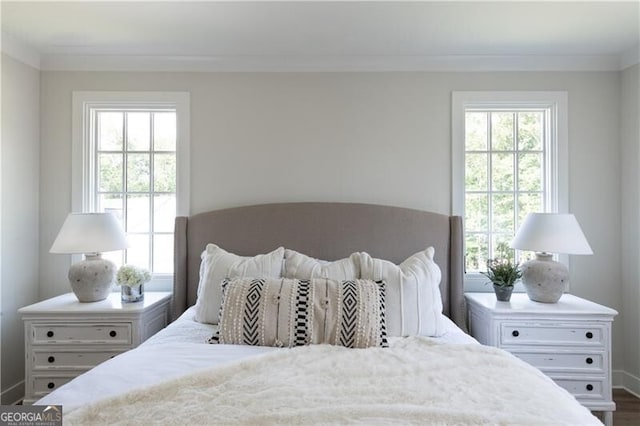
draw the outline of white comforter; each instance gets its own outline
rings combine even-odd
[[[195,312],[193,306],[177,320],[134,350],[129,351],[103,363],[76,378],[35,403],[41,405],[62,405],[65,415],[80,407],[90,404],[106,397],[115,396],[141,387],[159,383],[165,380],[182,376],[191,372],[228,364],[276,350],[276,348],[233,345],[212,345],[205,343],[215,330],[214,326],[193,321]],[[436,341],[450,343],[477,343],[474,339],[464,333],[447,318],[446,333]],[[390,339],[392,345],[395,339]]]
[[[396,341],[392,348],[349,349],[325,345],[286,349],[191,374],[134,391],[78,409],[64,417],[69,424],[262,424],[357,423],[399,424],[559,424],[582,425],[600,423],[567,392],[556,385],[539,371],[504,351],[475,344],[465,345],[441,344],[425,338],[414,337]]]

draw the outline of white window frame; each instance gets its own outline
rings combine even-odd
[[[90,212],[93,208],[91,200],[95,198],[95,163],[92,159],[95,153],[94,138],[90,136],[92,110],[102,108],[126,109],[135,108],[170,108],[176,110],[176,216],[189,216],[190,205],[190,92],[142,92],[100,91],[73,91],[72,96],[72,212]],[[147,288],[151,290],[172,290],[173,274],[154,274]]]
[[[546,209],[549,212],[568,213],[568,96],[566,91],[453,91],[452,96],[452,214],[465,217],[465,113],[468,108],[491,108],[502,109],[537,108],[549,109],[549,131],[544,161]],[[465,291],[494,291],[491,287],[486,285],[487,278],[478,273],[465,273]],[[568,265],[568,255],[558,257],[560,261]],[[515,291],[522,291],[521,283]]]

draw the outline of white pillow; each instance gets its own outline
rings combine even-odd
[[[386,281],[386,312],[387,332],[388,336],[408,336],[412,335],[439,336],[445,332],[444,327],[445,323],[442,312],[442,301],[439,286],[441,278],[441,273],[440,269],[433,259],[434,253],[434,247],[429,247],[424,251],[414,254],[399,265],[385,260],[375,259],[366,253],[359,253],[361,273],[361,279],[382,280]]]
[[[346,258],[331,262],[315,259],[303,254],[287,248],[284,255],[285,259],[283,277],[288,278],[303,279],[322,278],[341,281],[342,280],[354,280],[360,278],[359,253],[355,253]]]
[[[228,252],[214,244],[208,244],[201,256],[200,278],[196,306],[195,320],[202,323],[217,324],[222,300],[222,282],[225,278],[248,277],[281,278],[284,256],[284,248],[280,247],[270,253],[258,255],[254,257],[243,257]]]

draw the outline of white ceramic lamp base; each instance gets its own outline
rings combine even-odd
[[[73,291],[80,302],[93,302],[106,299],[111,291],[114,280],[116,269],[115,264],[109,260],[105,259],[99,254],[93,255],[86,255],[84,260],[74,264],[70,267],[68,277]]]
[[[536,253],[536,258],[527,262],[522,265],[522,281],[529,298],[533,301],[545,303],[557,303],[567,288],[569,280],[569,273],[567,267],[563,264],[552,259],[552,255],[547,253]]]

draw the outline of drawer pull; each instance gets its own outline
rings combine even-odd
[[[591,364],[593,363],[593,359],[591,357],[587,357],[589,358],[586,358],[586,362],[587,364]]]
[[[109,334],[112,337],[116,337],[117,333],[115,330],[111,330]]]
[[[587,383],[586,388],[588,391],[592,391],[593,390],[593,386],[592,384],[588,384]]]
[[[46,335],[48,336],[46,337],[52,338],[54,336],[54,332],[52,331],[48,331]]]
[[[55,387],[55,383],[53,382],[49,382],[47,385],[48,389],[53,389]]]
[[[514,337],[518,337],[519,336],[519,332],[518,330],[514,330],[512,333],[513,338]]]
[[[53,356],[49,356],[48,358],[48,362],[50,363],[54,363],[55,361],[55,357]]]
[[[586,334],[586,338],[588,339],[592,339],[593,337],[593,333],[591,332],[587,332]]]

